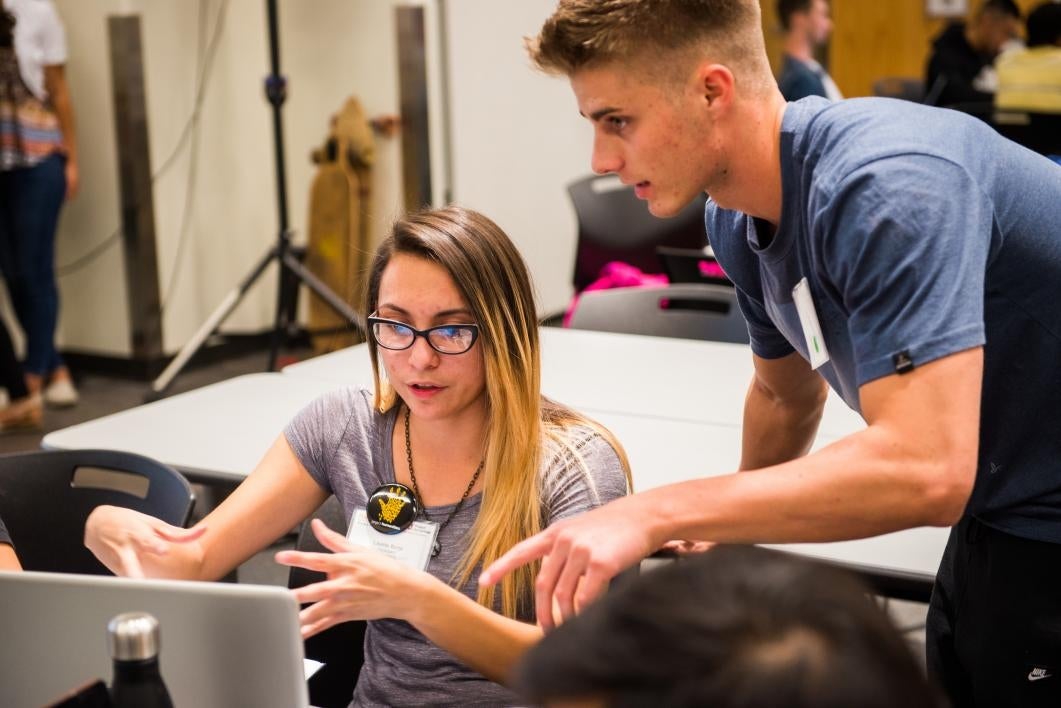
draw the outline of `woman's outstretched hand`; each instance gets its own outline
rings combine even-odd
[[[328,579],[292,590],[299,603],[315,603],[299,612],[303,638],[312,636],[336,624],[347,621],[392,618],[410,621],[413,613],[421,608],[420,593],[437,581],[427,573],[410,568],[374,550],[350,543],[346,538],[330,529],[320,520],[314,519],[311,524],[314,535],[331,553],[280,551],[275,558],[278,563],[324,573]]]
[[[173,544],[191,544],[198,540],[206,530],[205,525],[198,525],[190,529],[185,529],[171,525],[151,516],[126,508],[103,505],[93,510],[86,521],[84,541],[86,547],[109,569],[117,575],[134,578],[157,577],[171,577],[175,576],[171,555]]]

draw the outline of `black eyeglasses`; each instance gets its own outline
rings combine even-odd
[[[433,349],[443,354],[461,354],[466,352],[472,347],[479,335],[478,324],[458,324],[442,325],[422,330],[418,330],[402,322],[371,316],[367,319],[373,338],[379,346],[391,350],[404,350],[410,348],[418,337],[423,337]]]

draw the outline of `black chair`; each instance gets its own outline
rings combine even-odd
[[[732,287],[732,282],[722,271],[712,252],[707,249],[685,249],[661,246],[656,251],[664,272],[671,284],[682,283],[697,283],[722,285]]]
[[[594,175],[572,182],[567,189],[574,206],[578,222],[578,235],[573,282],[578,292],[597,279],[603,266],[612,261],[624,261],[647,273],[661,273],[661,266],[656,255],[656,246],[702,249],[707,242],[704,220],[705,195],[701,194],[676,216],[664,219],[655,217],[649,212],[645,203],[637,198],[632,187],[622,185],[614,175]]]
[[[729,286],[706,284],[673,284],[665,287],[622,288],[585,292],[580,297],[571,320],[571,328],[580,329],[696,339],[735,343],[749,343],[747,326],[737,304],[735,290]]]
[[[368,623],[361,621],[352,621],[336,625],[316,635],[305,640],[305,654],[307,658],[323,662],[324,666],[309,679],[310,704],[322,708],[345,708],[350,703],[364,657],[363,650],[365,631]],[[348,522],[337,499],[333,496],[320,506],[311,518],[319,518],[330,528],[345,535]],[[290,567],[288,587],[292,589],[325,580],[324,574],[295,567]],[[301,551],[318,552],[327,552],[314,536],[308,519],[301,525],[296,548]]]
[[[919,78],[894,76],[881,78],[873,82],[872,91],[874,96],[900,99],[919,103],[926,100],[926,90],[924,80]]]
[[[8,529],[21,564],[26,570],[109,575],[109,571],[83,544],[85,520],[95,507],[105,504],[127,507],[156,517],[175,526],[186,526],[196,499],[191,487],[180,473],[168,466],[146,457],[126,452],[103,450],[68,450],[64,451],[40,451],[0,455],[0,515]]]

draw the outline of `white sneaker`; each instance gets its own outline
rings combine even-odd
[[[71,407],[76,405],[79,401],[79,395],[71,380],[66,377],[54,380],[45,387],[43,394],[44,401],[50,406],[60,408]]]

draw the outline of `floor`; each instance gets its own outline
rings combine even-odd
[[[0,453],[38,449],[42,438],[46,433],[123,410],[144,403],[150,391],[150,382],[90,374],[75,373],[76,383],[81,399],[77,406],[65,409],[46,409],[43,429],[34,431],[13,431],[0,434]],[[187,368],[176,377],[168,393],[176,394],[244,374],[265,371],[268,363],[268,353],[263,351],[228,359],[207,365]],[[284,351],[280,364],[285,365],[310,355],[308,350]]]
[[[151,390],[148,382],[85,374],[76,377],[81,400],[77,406],[70,409],[46,411],[43,431],[11,432],[0,435],[0,453],[39,449],[41,438],[47,432],[106,415],[141,404]],[[267,353],[263,351],[185,370],[174,382],[170,393],[179,393],[243,374],[266,371]],[[272,547],[260,553],[238,569],[239,582],[278,585],[287,585],[287,569],[273,562],[272,556],[277,550],[294,547],[294,535],[289,535]],[[924,656],[924,624],[927,605],[893,600],[885,603],[896,623],[905,633],[916,653]],[[216,494],[197,485],[197,516],[201,516],[217,501]],[[283,365],[312,355],[307,349],[284,353]]]

